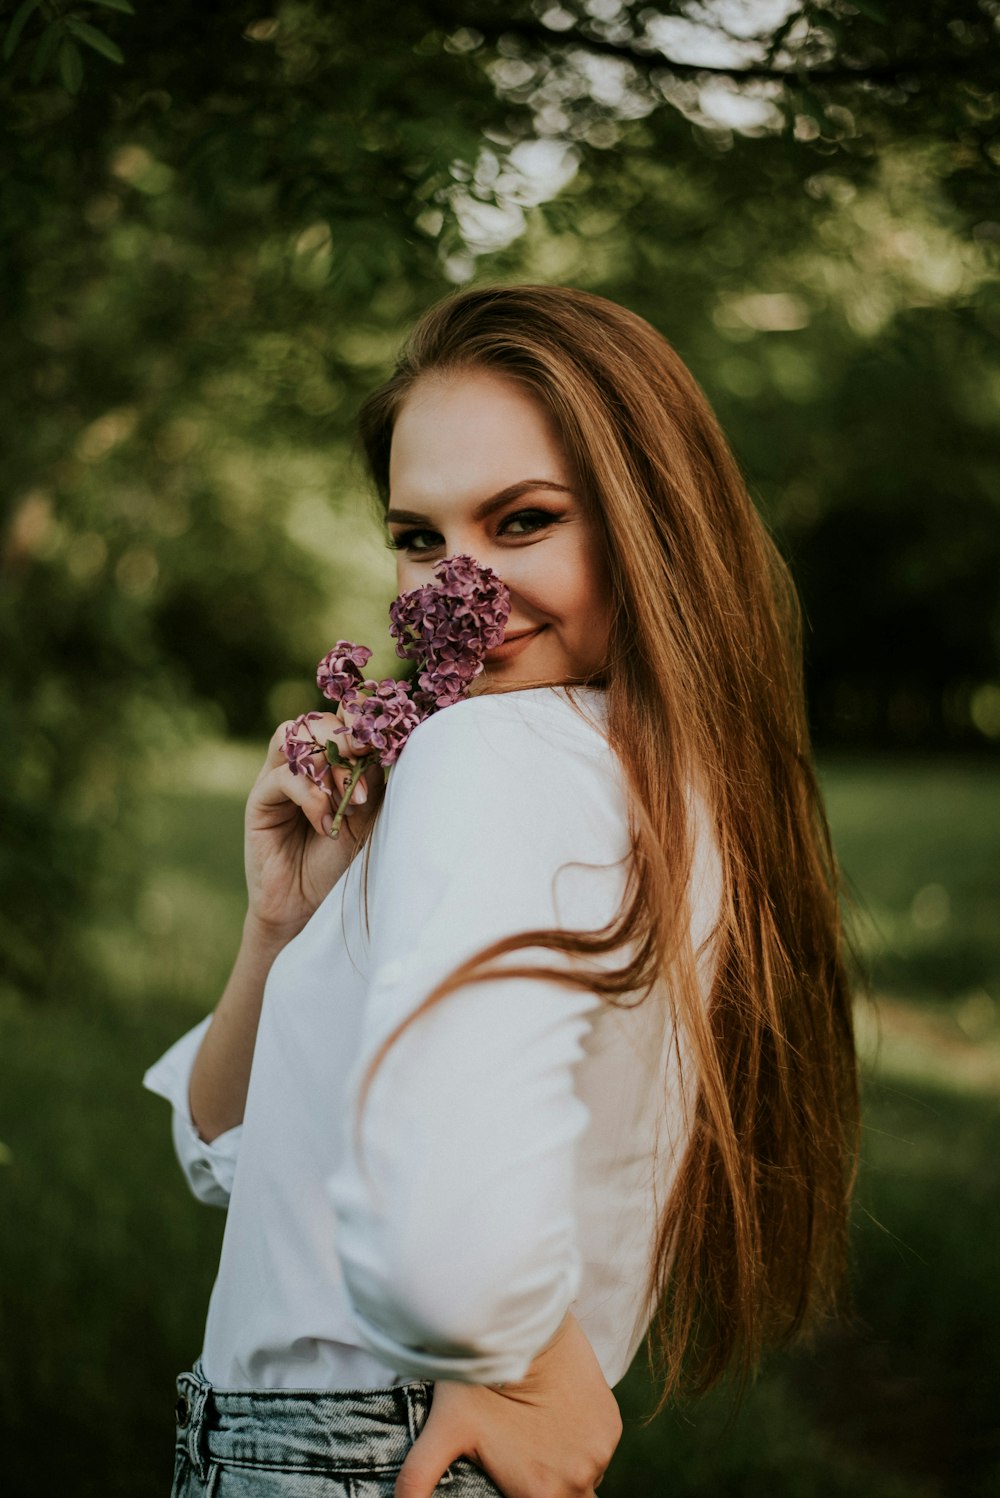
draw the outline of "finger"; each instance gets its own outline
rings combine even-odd
[[[324,748],[330,739],[334,742],[342,754],[348,756],[350,752],[346,742],[350,735],[343,732],[343,722],[334,712],[316,712],[310,714],[299,736],[306,737],[310,732],[320,748]],[[278,725],[269,742],[265,765],[266,769],[277,768],[286,762],[284,750],[287,732],[299,720],[287,720]]]
[[[333,714],[323,714],[323,719],[330,719],[329,723],[320,723],[317,728],[323,728],[328,737],[333,739],[342,755],[347,758],[355,759],[364,757],[369,751],[369,747],[357,740],[351,730],[354,716],[342,703]]]
[[[345,794],[353,773],[353,767],[338,766],[333,768],[331,776],[335,791],[334,798],[338,805]],[[369,791],[362,772],[357,778],[352,791],[350,806],[362,805],[368,801]]]
[[[460,1437],[453,1422],[446,1420],[435,1421],[432,1407],[431,1413],[402,1465],[394,1487],[394,1498],[431,1498],[444,1473],[455,1459],[466,1453],[467,1442]]]
[[[304,775],[293,775],[286,763],[262,775],[248,804],[248,818],[251,829],[256,825],[271,826],[287,819],[289,804],[297,805],[316,831],[325,835],[324,818],[332,818],[335,806],[331,806],[331,794]],[[353,808],[349,805],[346,810],[348,815]]]
[[[411,1450],[398,1474],[394,1488],[394,1498],[432,1498],[442,1477],[452,1462],[463,1453],[455,1452],[448,1456],[441,1454],[428,1455],[418,1450],[419,1441]]]

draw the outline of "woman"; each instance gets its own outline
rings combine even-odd
[[[843,1273],[858,1119],[856,1072],[835,863],[808,747],[795,593],[701,390],[669,344],[638,316],[585,292],[532,286],[467,290],[430,311],[417,328],[392,378],[362,407],[361,434],[403,590],[424,584],[444,557],[465,553],[498,573],[511,593],[507,631],[469,697],[420,723],[388,777],[369,769],[343,839],[322,837],[349,771],[331,770],[326,789],[290,774],[278,729],[246,808],[248,912],[241,951],[218,1008],[147,1073],[146,1084],[173,1101],[176,1147],[196,1195],[230,1207],[202,1358],[179,1382],[176,1494],[377,1493],[426,1498],[440,1478],[458,1493],[593,1494],[621,1432],[612,1390],[652,1322],[665,1399],[754,1369],[763,1346],[803,1334],[830,1306]],[[342,710],[315,724],[316,733],[351,724]]]

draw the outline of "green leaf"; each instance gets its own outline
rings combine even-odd
[[[3,60],[9,60],[12,56],[27,20],[39,4],[41,0],[24,0],[14,15],[8,28],[3,47]]]
[[[30,72],[30,79],[32,83],[37,85],[50,62],[52,58],[56,47],[63,34],[63,25],[60,20],[49,25],[42,34],[36,46],[32,61]]]
[[[81,41],[108,59],[119,64],[124,63],[124,57],[120,48],[100,30],[74,17],[66,19],[66,27]]]
[[[342,756],[335,741],[328,739],[325,751],[328,762],[332,765],[348,765],[350,762]]]
[[[135,10],[128,0],[91,0],[91,3],[105,6],[105,7],[124,14],[135,15]]]
[[[69,93],[75,95],[79,90],[83,77],[83,64],[79,50],[71,40],[64,38],[60,47],[58,59],[59,72],[63,83]]]

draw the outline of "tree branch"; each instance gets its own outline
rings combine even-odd
[[[633,64],[647,72],[666,71],[680,78],[698,79],[707,76],[799,83],[826,82],[891,82],[906,76],[976,73],[987,60],[983,52],[944,56],[930,54],[855,67],[844,64],[814,67],[773,68],[762,65],[724,67],[675,61],[662,52],[591,36],[574,30],[554,32],[540,24],[528,21],[485,27],[481,21],[474,27],[488,41],[495,43],[502,38],[515,38],[548,50],[573,47]]]

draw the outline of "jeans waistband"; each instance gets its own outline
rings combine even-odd
[[[206,1381],[200,1357],[191,1371],[178,1375],[176,1415],[179,1438],[200,1478],[206,1480],[210,1461],[287,1469],[320,1468],[335,1474],[362,1476],[397,1472],[429,1414],[433,1384],[419,1380],[381,1389],[353,1390],[219,1390]],[[450,1471],[439,1480],[443,1485],[453,1480]]]

